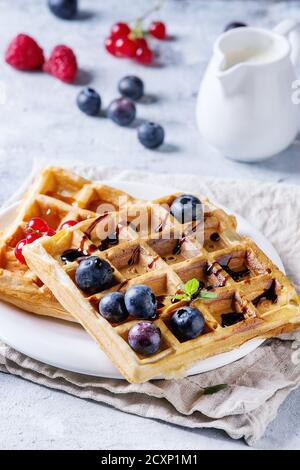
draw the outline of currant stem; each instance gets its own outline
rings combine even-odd
[[[165,2],[165,0],[160,0],[158,4],[150,9],[144,13],[141,17],[137,18],[136,22],[138,23],[138,22],[140,23],[149,16],[153,13],[160,10]]]

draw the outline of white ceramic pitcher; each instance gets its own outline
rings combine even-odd
[[[269,157],[281,151],[290,145],[299,131],[300,123],[300,106],[292,102],[292,85],[296,77],[295,67],[300,55],[300,24],[293,20],[285,20],[271,31],[253,27],[244,27],[233,29],[221,35],[215,43],[213,56],[202,81],[197,101],[196,116],[199,129],[204,138],[226,156],[239,161],[258,161]]]

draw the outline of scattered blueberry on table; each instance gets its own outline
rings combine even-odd
[[[121,126],[126,126],[131,124],[136,116],[136,108],[134,102],[128,98],[122,97],[123,98],[118,98],[112,101],[109,106],[107,110],[107,115],[112,121]]]
[[[77,0],[48,0],[48,6],[51,12],[56,16],[61,19],[64,19],[69,20],[74,18],[77,14],[78,8],[78,4]]]
[[[119,81],[118,88],[121,95],[129,98],[136,101],[140,99],[143,96],[144,92],[144,86],[143,82],[139,77],[135,76],[126,76]]]
[[[145,147],[149,149],[154,149],[159,147],[163,143],[165,134],[162,126],[158,124],[151,122],[145,122],[140,125],[138,129],[138,138],[141,144]]]
[[[77,104],[79,109],[84,113],[91,116],[95,116],[99,114],[101,107],[101,99],[99,94],[93,89],[89,87],[84,89],[78,94],[77,99]]]
[[[246,23],[238,21],[234,21],[227,24],[227,25],[224,30],[224,32],[226,32],[232,29],[243,27],[246,27],[247,25]]]

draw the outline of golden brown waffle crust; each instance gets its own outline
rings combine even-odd
[[[165,307],[155,321],[162,333],[163,342],[161,350],[153,356],[145,357],[136,354],[129,346],[127,340],[128,330],[138,321],[131,319],[119,325],[112,325],[99,314],[97,304],[105,292],[90,296],[83,295],[73,280],[77,264],[64,265],[60,257],[66,249],[77,249],[93,220],[87,220],[67,230],[60,231],[53,237],[42,238],[24,248],[24,254],[30,268],[47,286],[65,309],[75,317],[114,363],[129,382],[141,383],[156,377],[175,378],[183,376],[188,368],[199,360],[231,350],[254,338],[267,338],[300,327],[300,300],[293,286],[287,278],[249,238],[237,235],[235,219],[212,205],[205,215],[204,246],[191,234],[185,237],[183,246],[192,245],[193,249],[187,253],[183,250],[178,258],[165,256],[163,251],[170,242],[162,242],[151,232],[145,240],[133,235],[129,229],[125,229],[126,237],[118,245],[102,251],[96,250],[93,254],[109,261],[114,269],[115,284],[111,289],[125,292],[128,287],[137,284],[148,284],[157,296],[174,294],[180,284],[195,276],[213,286],[218,298],[194,300],[192,304],[201,311],[205,319],[205,333],[192,340],[181,342],[175,337],[169,327],[170,312],[174,311],[174,306]],[[229,314],[231,310],[243,316],[243,320],[229,326],[223,325],[223,314]],[[93,232],[85,242],[84,248],[88,251],[91,244],[98,244],[97,235]],[[217,245],[211,242],[210,234],[217,227],[221,235]],[[129,260],[138,248],[139,259],[129,268]],[[174,200],[175,194],[159,200],[159,204]],[[170,215],[170,223],[177,224]],[[247,268],[241,275],[243,265]]]
[[[118,201],[119,196],[124,196],[129,202],[135,200],[126,193],[102,184],[97,184],[70,171],[59,167],[49,166],[36,176],[32,184],[20,202],[14,222],[1,233],[0,244],[0,299],[29,312],[74,322],[78,321],[64,309],[45,285],[41,285],[37,276],[17,261],[14,255],[14,248],[19,240],[25,237],[24,228],[27,222],[31,217],[43,215],[43,211],[53,211],[58,215],[55,224],[59,225],[69,219],[83,220],[97,216],[95,210],[89,210],[89,206],[99,198],[111,202]],[[57,226],[51,228],[57,229]]]

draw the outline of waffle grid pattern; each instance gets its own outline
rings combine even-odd
[[[26,248],[25,255],[29,265],[51,289],[63,306],[77,318],[119,368],[128,381],[141,382],[157,376],[169,377],[182,375],[187,367],[197,360],[229,350],[252,338],[259,336],[271,336],[278,332],[289,331],[300,324],[299,298],[289,281],[252,241],[237,234],[235,219],[202,198],[204,209],[204,224],[197,232],[193,224],[180,225],[171,215],[165,207],[169,206],[177,195],[172,195],[152,202],[130,201],[130,211],[125,207],[98,220],[87,220],[50,238],[41,239]],[[109,291],[119,290],[124,291],[134,284],[148,284],[159,300],[158,317],[155,322],[162,332],[162,347],[157,354],[147,357],[135,353],[127,343],[128,331],[137,320],[131,318],[120,324],[111,324],[98,313],[98,301]],[[203,313],[205,320],[205,331],[199,338],[184,342],[175,337],[169,327],[170,314],[186,302],[182,301],[172,304],[169,297],[177,293],[180,284],[196,277],[204,288],[214,290],[219,296],[215,299],[198,299],[191,302]],[[79,262],[64,263],[60,257],[68,249],[80,250],[108,260],[114,271],[114,285],[108,290],[89,296],[79,291],[73,279]],[[99,233],[99,224],[110,225],[112,219],[113,232],[118,231],[118,236],[111,246]],[[151,212],[151,219],[156,221],[142,230],[135,224],[137,212]],[[226,321],[227,316],[240,316],[241,320],[227,326]],[[172,238],[163,237],[167,229]],[[124,208],[128,222],[124,222]],[[195,232],[202,233],[202,239],[197,236]]]

